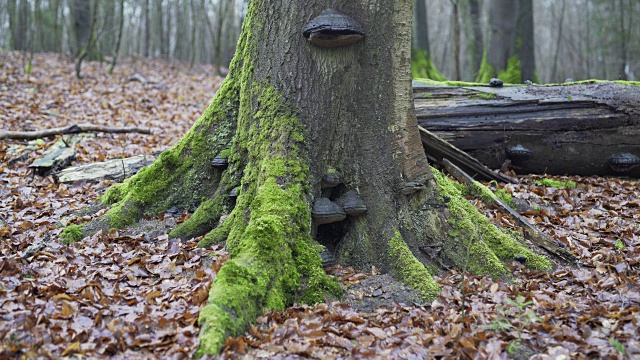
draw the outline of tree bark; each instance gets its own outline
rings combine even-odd
[[[74,56],[78,56],[89,40],[90,35],[91,15],[91,0],[74,0],[73,7],[73,14],[75,37],[74,52]]]
[[[533,19],[533,0],[519,0],[518,16],[516,38],[516,48],[518,56],[520,60],[521,80],[529,80],[535,82],[539,82],[538,77],[535,71],[536,67],[535,58],[534,24]]]
[[[143,47],[145,52],[143,53],[144,57],[149,57],[150,53],[151,45],[151,40],[150,36],[151,32],[151,24],[150,17],[149,0],[144,0],[143,5],[143,10],[145,27],[144,32],[144,43]]]
[[[428,26],[427,15],[426,0],[417,0],[415,8],[415,17],[416,21],[415,28],[415,42],[414,47],[418,49],[424,50],[430,53],[429,41],[428,36]]]
[[[413,0],[330,0],[291,2],[259,0],[250,2],[235,56],[226,79],[208,109],[180,142],[135,176],[109,189],[101,200],[112,206],[104,217],[85,226],[85,231],[126,226],[145,215],[175,206],[198,207],[192,217],[169,234],[183,238],[205,234],[199,245],[204,246],[224,240],[231,257],[218,273],[211,288],[207,306],[200,312],[201,343],[198,355],[216,353],[224,344],[225,338],[243,331],[265,308],[281,309],[297,300],[309,303],[323,301],[325,294],[339,294],[339,287],[323,273],[318,249],[323,247],[334,253],[339,262],[368,271],[372,265],[405,281],[426,299],[434,298],[440,290],[425,265],[465,268],[474,273],[510,274],[503,262],[522,254],[531,268],[550,269],[551,263],[490,224],[444,175],[430,170],[421,143],[412,99],[411,76],[411,20]],[[363,42],[329,49],[310,44],[301,33],[307,23],[332,5],[361,24],[366,34]],[[340,197],[349,191],[355,191],[367,207],[366,215],[350,215],[342,221],[326,223],[327,217],[319,216],[318,205]],[[332,188],[323,187],[323,178],[343,174],[343,182]],[[212,168],[212,160],[219,155],[228,157],[228,168]],[[230,215],[219,225],[222,214]],[[228,195],[233,188],[237,199]]]
[[[472,48],[474,65],[473,72],[477,72],[482,62],[484,46],[484,42],[480,24],[481,18],[479,0],[470,0],[470,19],[472,27],[473,35]]]
[[[495,69],[496,73],[506,69],[509,58],[514,54],[514,43],[515,39],[518,9],[518,1],[508,0],[491,0],[491,37],[489,47],[487,54],[487,62]]]
[[[534,27],[532,13],[533,9],[531,0],[491,0],[491,37],[477,77],[476,82],[486,83],[492,78],[497,77],[507,83],[520,83],[524,80],[538,81],[535,72],[535,63],[533,43],[533,35]]]
[[[112,59],[108,73],[112,74],[117,62],[118,57],[121,43],[123,30],[124,20],[124,0],[120,0],[119,19],[118,33]]]
[[[468,153],[490,168],[500,168],[507,158],[507,149],[519,144],[532,151],[533,155],[525,161],[511,166],[519,173],[534,173],[592,175],[621,175],[609,165],[608,160],[613,154],[628,153],[640,156],[640,98],[640,87],[611,83],[585,83],[567,86],[524,86],[499,88],[483,87],[448,87],[417,84],[414,91],[416,112],[420,126],[435,133],[458,148]],[[621,174],[640,178],[640,166]]]
[[[563,34],[564,16],[565,18],[566,1],[562,0],[561,7],[560,15],[558,19],[558,29],[557,33],[555,51],[553,63],[553,68],[551,77],[552,81],[559,82],[564,80],[558,79],[558,65],[560,57],[560,46]]]
[[[417,23],[413,29],[413,35],[414,42],[412,54],[412,73],[414,78],[422,78],[440,81],[447,80],[437,69],[431,57],[428,35],[429,31],[427,17],[428,19],[428,11],[426,5],[426,0],[418,0],[416,3],[414,15]]]

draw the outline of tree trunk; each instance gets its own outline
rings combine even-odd
[[[592,175],[624,175],[640,177],[640,167],[632,167],[627,170],[609,164],[610,157],[616,154],[629,153],[640,157],[640,87],[610,83],[587,83],[578,85],[547,87],[529,86],[496,88],[486,87],[448,87],[417,84],[414,91],[416,112],[420,126],[435,133],[458,148],[465,151],[491,168],[500,168],[507,158],[508,149],[519,144],[530,150],[532,154],[530,158],[513,162],[512,166],[519,173],[534,173]]]
[[[144,0],[143,5],[144,22],[145,26],[144,31],[144,41],[143,48],[144,50],[143,57],[148,58],[150,54],[151,42],[150,38],[151,28],[150,17],[149,0]]]
[[[74,56],[79,56],[79,55],[83,48],[88,43],[90,35],[91,15],[91,1],[87,0],[74,0],[73,7],[73,14],[75,37],[74,52],[73,50]]]
[[[124,21],[124,0],[120,0],[118,33],[115,46],[113,53],[112,61],[108,73],[112,74],[114,69],[116,65],[119,54],[120,46],[122,37]]]
[[[461,35],[459,13],[459,5],[457,0],[455,1],[452,0],[452,24],[453,30],[452,30],[454,46],[454,52],[455,74],[455,80],[461,80],[461,67],[460,63],[461,43]]]
[[[553,63],[553,68],[551,78],[553,82],[561,82],[562,80],[558,78],[558,65],[560,57],[560,45],[562,40],[563,34],[564,16],[565,18],[566,1],[562,0],[561,7],[560,15],[558,19],[558,29],[557,33],[555,51]]]
[[[422,147],[413,106],[410,65],[412,0],[330,0],[290,2],[258,0],[250,2],[235,56],[226,79],[208,109],[180,142],[135,176],[110,188],[101,200],[113,206],[101,220],[85,225],[85,231],[126,226],[144,216],[175,206],[185,208],[199,206],[191,218],[172,231],[170,235],[185,238],[206,234],[199,245],[225,241],[231,257],[218,273],[211,288],[207,306],[200,312],[201,342],[199,354],[218,352],[227,337],[243,331],[265,308],[281,309],[297,300],[309,303],[323,300],[325,294],[339,294],[339,287],[323,273],[318,249],[324,245],[341,263],[369,271],[372,265],[405,281],[426,299],[435,297],[440,290],[425,265],[465,268],[474,273],[509,274],[503,262],[523,254],[532,268],[549,269],[552,264],[489,223],[464,197],[445,175],[430,170]],[[304,25],[332,5],[355,19],[366,33],[365,40],[348,46],[322,49],[303,38]],[[342,221],[337,221],[343,210],[320,211],[319,207],[340,197],[349,191],[355,192],[366,204],[367,214],[352,213]],[[228,168],[211,167],[216,155],[228,156]],[[337,179],[337,171],[343,175],[342,184],[326,180]],[[222,214],[230,215],[218,226]],[[234,188],[237,200],[228,194]]]
[[[533,31],[534,31],[532,14],[533,10],[531,0],[491,0],[491,34],[489,46],[486,50],[476,81],[484,83],[488,82],[491,78],[496,77],[508,83],[521,83],[523,79],[522,72],[531,77],[526,79],[536,81],[535,70],[535,64],[533,48]]]
[[[415,7],[415,17],[416,21],[415,28],[415,39],[414,46],[415,48],[427,51],[429,53],[430,51],[428,35],[428,26],[427,15],[426,0],[417,0]]]
[[[470,19],[472,27],[473,35],[472,39],[473,65],[473,71],[475,74],[478,70],[482,62],[484,45],[483,37],[480,24],[481,20],[480,8],[479,4],[479,0],[470,0]]]
[[[516,51],[520,60],[521,80],[529,80],[535,82],[540,82],[535,71],[536,68],[535,61],[534,28],[533,15],[533,0],[519,0],[519,5],[517,26],[516,39]]]
[[[518,1],[508,0],[491,0],[491,37],[489,47],[487,54],[487,62],[497,73],[507,68],[508,61],[514,53],[514,43],[516,30],[517,18]]]
[[[440,81],[447,80],[437,69],[431,57],[428,35],[428,29],[426,0],[417,0],[416,3],[414,15],[417,23],[413,29],[414,33],[414,47],[412,53],[412,73],[414,78],[422,78]]]

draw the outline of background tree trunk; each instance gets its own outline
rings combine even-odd
[[[516,51],[520,60],[521,80],[529,80],[537,83],[540,82],[536,73],[534,31],[533,0],[519,0],[518,16],[517,20],[516,39]]]
[[[417,0],[415,7],[415,40],[414,47],[418,49],[424,50],[430,53],[428,34],[428,24],[427,15],[426,0]]]
[[[414,78],[423,78],[442,81],[447,79],[439,73],[433,62],[430,51],[429,40],[429,31],[427,19],[428,17],[428,10],[426,4],[426,0],[417,0],[414,13],[416,23],[413,28],[414,40],[412,56],[412,72]]]
[[[149,57],[151,45],[150,37],[151,29],[150,13],[149,4],[149,0],[144,0],[143,4],[144,24],[144,50],[143,57]]]
[[[91,0],[74,0],[73,7],[74,30],[75,34],[75,42],[73,48],[74,56],[78,56],[83,48],[88,43],[90,35],[91,15]]]
[[[472,34],[471,49],[473,56],[473,73],[477,74],[479,67],[482,62],[484,47],[484,43],[483,36],[481,28],[481,15],[480,11],[479,0],[469,0],[470,10],[470,20],[472,27]]]
[[[487,62],[494,70],[497,73],[507,68],[508,60],[514,53],[514,49],[515,33],[517,21],[518,7],[518,1],[510,0],[491,0],[491,10],[490,17],[491,29],[491,36],[489,46],[487,53]]]

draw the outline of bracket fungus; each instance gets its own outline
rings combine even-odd
[[[228,159],[224,157],[220,156],[216,156],[212,161],[212,166],[216,168],[226,168],[228,165]]]
[[[346,46],[357,43],[362,40],[365,36],[364,28],[359,23],[349,16],[333,8],[329,8],[313,19],[303,28],[303,36],[313,45],[324,48],[332,48]]]
[[[329,168],[323,177],[321,183],[321,187],[324,188],[331,188],[343,183],[344,179],[342,174],[340,172],[333,168]]]
[[[422,183],[418,182],[407,182],[402,185],[401,189],[401,193],[405,195],[409,195],[414,193],[418,191],[425,190],[426,186]]]
[[[333,202],[327,198],[318,198],[315,202],[312,209],[312,215],[313,219],[317,225],[327,224],[344,220],[346,218],[346,214],[342,207],[334,202]]]
[[[523,145],[517,143],[517,145],[509,147],[505,150],[507,158],[511,160],[515,165],[520,165],[527,161],[533,155],[533,151],[524,147]]]
[[[613,171],[619,173],[624,173],[629,171],[639,165],[640,165],[640,157],[636,155],[629,153],[616,153],[608,158],[607,162]]]
[[[492,87],[503,87],[503,81],[497,78],[492,78],[490,81],[489,86]]]
[[[367,208],[363,200],[355,190],[349,190],[344,194],[334,201],[343,208],[347,215],[354,216],[358,216],[363,214],[367,212]]]

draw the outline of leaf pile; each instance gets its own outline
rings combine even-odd
[[[209,285],[225,256],[223,249],[196,249],[194,241],[181,243],[163,235],[164,226],[150,227],[156,232],[101,233],[69,247],[62,245],[58,237],[64,225],[91,220],[91,215],[76,215],[76,211],[89,207],[110,183],[79,183],[71,185],[57,184],[53,178],[36,176],[26,167],[56,140],[44,139],[30,143],[10,139],[0,142],[0,358],[27,357],[57,358],[75,355],[106,357],[116,354],[122,358],[182,358],[191,356],[197,345],[197,316],[207,297]],[[106,75],[107,64],[87,62],[83,69],[86,78],[78,81],[73,74],[73,63],[58,55],[36,53],[30,78],[22,72],[18,53],[0,53],[0,123],[3,130],[34,130],[87,122],[111,126],[144,126],[152,129],[153,135],[127,134],[98,134],[75,145],[78,156],[75,165],[163,150],[177,141],[204,109],[221,80],[213,75],[215,69],[203,66],[180,69],[174,64],[158,61],[119,65],[113,76]],[[152,81],[145,83],[129,81],[129,76],[139,72]],[[165,218],[167,224],[176,220]]]
[[[294,307],[281,312],[269,312],[244,336],[227,342],[224,358],[278,358],[293,354],[315,358],[365,358],[376,357],[393,359],[422,358],[474,359],[479,358],[499,359],[507,355],[515,359],[600,358],[640,358],[640,288],[639,284],[640,250],[639,182],[614,178],[580,177],[553,177],[563,181],[571,180],[579,184],[576,188],[555,189],[536,185],[539,176],[521,177],[520,185],[503,185],[506,192],[529,203],[523,214],[548,234],[559,240],[581,259],[577,267],[559,267],[552,273],[531,271],[516,263],[512,264],[513,278],[504,281],[452,271],[439,281],[444,291],[428,308],[397,304],[393,307],[382,307],[370,314],[356,313],[345,304],[336,303]],[[497,224],[518,230],[508,216],[475,200],[476,205]],[[349,275],[342,278],[357,279],[363,278]]]

